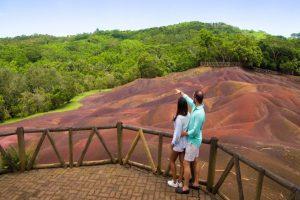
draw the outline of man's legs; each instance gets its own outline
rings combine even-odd
[[[190,162],[190,166],[191,174],[190,182],[194,182],[195,177],[194,170],[194,166],[195,162],[193,161],[194,162]]]
[[[200,170],[200,161],[198,157],[197,157],[194,162],[194,170],[193,168],[194,172],[194,179],[193,186],[199,187],[197,186],[199,186]]]
[[[185,160],[183,161],[184,169],[184,183],[183,188],[182,190],[184,191],[189,190],[189,183],[191,171],[190,168],[190,162]]]
[[[184,184],[182,188],[177,188],[176,191],[177,193],[184,194],[188,194],[189,192],[189,183],[191,175],[191,170],[190,165],[191,167],[190,163],[195,161],[197,159],[198,155],[199,148],[191,144],[187,144],[186,150],[185,153],[183,165],[184,165]],[[196,176],[195,178],[197,178]],[[194,172],[194,169],[193,170]]]

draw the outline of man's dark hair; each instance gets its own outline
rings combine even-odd
[[[203,101],[204,96],[202,91],[200,90],[196,90],[194,94],[194,98],[195,98],[197,102],[201,104]]]

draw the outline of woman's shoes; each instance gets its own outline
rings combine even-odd
[[[178,187],[182,187],[183,185],[183,183],[178,181],[179,180],[173,181],[175,180],[169,180],[168,182],[167,180],[167,184],[171,187],[177,188]]]

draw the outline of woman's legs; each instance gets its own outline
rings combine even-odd
[[[179,153],[173,150],[173,149],[171,150],[170,159],[170,169],[172,174],[173,180],[174,181],[176,181],[177,177],[176,171],[176,167],[175,163]]]
[[[180,152],[179,154],[180,166],[180,172],[178,180],[180,182],[182,182],[183,178],[184,168],[183,164],[184,156],[184,152]]]

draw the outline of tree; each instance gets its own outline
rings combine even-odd
[[[294,61],[288,61],[284,63],[282,63],[279,67],[282,72],[289,74],[296,75],[300,75],[300,61],[296,60],[292,60]]]
[[[299,46],[297,46],[296,42],[290,41],[285,38],[280,37],[276,36],[269,36],[264,39],[264,40],[260,41],[259,45],[263,53],[263,58],[262,67],[266,68],[270,68],[273,70],[283,71],[280,69],[281,64],[291,61],[298,58],[300,54],[296,52],[299,51]]]
[[[4,121],[5,120],[10,118],[9,112],[8,111],[5,105],[5,103],[4,99],[0,94],[0,122]]]
[[[153,55],[152,55],[148,53],[145,53],[141,55],[138,61],[138,64],[141,78],[153,78],[158,76],[162,76],[164,73],[163,69],[161,68],[161,64],[159,59]]]
[[[34,92],[36,89],[41,88],[45,90],[43,91],[50,93],[52,92],[61,86],[62,77],[60,73],[54,68],[34,67],[30,67],[25,75],[27,84],[30,92]]]
[[[37,89],[32,93],[27,91],[22,93],[19,102],[19,106],[18,104],[19,111],[18,116],[21,117],[27,116],[38,112],[43,112],[47,111],[51,109],[51,101],[50,94],[46,93],[43,89]]]
[[[36,62],[42,58],[41,51],[39,47],[40,46],[27,46],[29,47],[25,47],[24,50],[25,54],[27,58],[30,62]]]
[[[300,39],[300,33],[292,33],[291,36],[293,38],[295,38]]]

